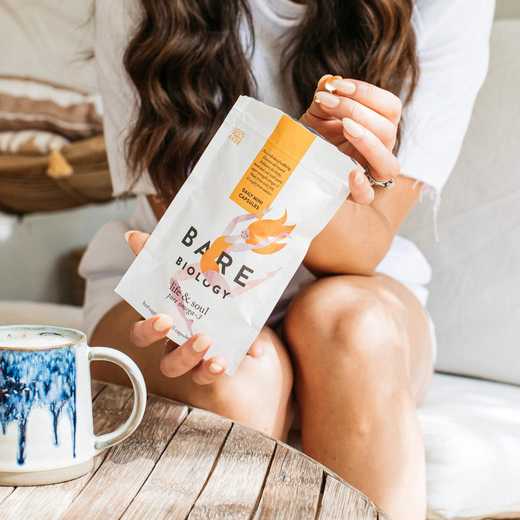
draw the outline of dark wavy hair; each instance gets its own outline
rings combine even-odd
[[[254,32],[251,12],[247,0],[141,0],[142,19],[125,53],[124,65],[139,97],[139,109],[127,141],[127,160],[135,179],[147,169],[160,197],[166,202],[172,199],[239,95],[255,95],[256,86],[249,61],[254,47]],[[303,20],[286,41],[280,70],[289,95],[295,96],[302,113],[311,102],[318,79],[326,73],[364,80],[398,94],[405,93],[405,103],[411,99],[418,79],[418,69],[415,34],[411,22],[414,0],[306,0],[307,7]],[[241,32],[244,22],[252,35],[250,48],[244,49]]]

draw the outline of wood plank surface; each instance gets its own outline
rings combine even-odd
[[[11,487],[0,487],[0,504],[13,492],[15,488]]]
[[[93,472],[76,480],[56,485],[18,488],[0,487],[0,519],[5,520],[34,519],[43,520],[76,520],[84,517],[90,520],[185,520],[229,519],[324,520],[385,520],[384,515],[363,495],[308,457],[255,431],[233,423],[229,420],[198,409],[189,410],[187,406],[150,395],[142,424],[134,435],[121,444],[97,456]],[[126,420],[132,405],[132,390],[126,387],[93,382],[92,388],[95,430],[97,435],[111,430]]]
[[[80,494],[102,462],[105,454],[96,458],[93,471],[77,479],[63,483],[45,486],[19,487],[2,503],[0,517],[4,520],[18,520],[22,518],[32,519],[37,517],[38,520],[57,520],[70,505],[76,496]],[[95,388],[98,393],[93,405],[95,428],[96,432],[104,432],[112,430],[123,421],[129,413],[130,400],[132,393],[130,389],[124,387],[99,385]]]
[[[366,520],[378,520],[378,515],[377,510],[373,503],[361,493],[343,482],[330,475],[327,475],[320,510],[318,516],[319,520],[335,520],[339,519]]]
[[[99,394],[106,386],[106,384],[102,382],[93,380],[91,383],[91,392],[93,401],[96,399]]]
[[[189,520],[249,519],[254,512],[257,503],[260,497],[264,480],[268,471],[276,442],[260,433],[238,425],[233,424],[216,465],[207,483],[189,515]]]
[[[178,426],[184,419],[188,411],[187,407],[155,396],[150,396],[142,423],[135,433],[128,439],[110,450],[103,463],[80,494],[62,516],[62,520],[77,520],[85,517],[91,520],[104,520],[121,517],[146,480]]]
[[[201,410],[193,409],[175,434],[147,481],[122,518],[126,520],[160,520],[164,519],[179,520],[186,518],[209,476],[232,424],[229,420]]]
[[[277,443],[275,454],[257,511],[255,515],[255,519],[289,520],[293,519],[304,520],[315,520],[320,494],[323,472],[320,466],[290,447]]]

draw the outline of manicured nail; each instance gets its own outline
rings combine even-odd
[[[136,232],[134,230],[130,230],[124,233],[125,242],[126,241],[128,243],[131,236],[131,235]]]
[[[209,371],[214,374],[218,374],[222,372],[225,369],[219,363],[213,362],[209,365]]]
[[[341,100],[336,96],[327,92],[318,92],[315,97],[315,101],[320,104],[328,108],[334,108],[338,106]]]
[[[354,181],[356,185],[360,186],[364,183],[366,178],[364,173],[362,171],[358,170],[357,170],[354,176]]]
[[[344,79],[334,79],[331,84],[335,91],[338,91],[346,95],[351,95],[355,93],[356,89],[356,84],[351,81]]]
[[[355,138],[360,138],[364,136],[365,132],[364,128],[356,122],[348,118],[344,118],[342,122],[343,122],[343,126],[346,132],[351,136]]]
[[[195,352],[199,353],[207,349],[211,346],[211,339],[207,336],[202,334],[197,337],[193,343],[192,347]]]
[[[161,314],[153,323],[153,329],[157,332],[164,332],[168,330],[172,327],[173,323],[171,317],[167,315],[163,314]]]

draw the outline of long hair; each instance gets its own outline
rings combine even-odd
[[[127,160],[135,179],[147,169],[158,193],[165,202],[171,201],[239,95],[255,95],[256,85],[250,65],[254,44],[254,31],[251,12],[247,0],[141,0],[142,19],[125,53],[124,62],[126,70],[135,87],[139,100],[138,112],[127,140]],[[411,22],[414,0],[307,0],[304,18],[285,44],[280,69],[288,94],[294,96],[302,113],[311,102],[318,79],[326,73],[364,80],[398,94],[404,94],[405,103],[411,99],[418,79],[418,69],[415,34]],[[251,36],[249,45],[244,45],[244,26]]]

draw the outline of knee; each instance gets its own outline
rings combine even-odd
[[[347,277],[332,277],[316,282],[296,297],[286,317],[285,330],[288,341],[300,365],[312,357],[313,365],[329,366],[338,362],[340,358],[352,361],[352,365],[361,370],[365,367],[376,367],[391,362],[404,362],[406,358],[406,343],[403,328],[400,324],[398,303],[382,291],[372,290],[350,284]]]
[[[265,398],[266,385],[277,390],[282,395],[287,396],[291,394],[293,383],[293,370],[289,355],[285,346],[280,339],[272,329],[265,327],[261,332],[254,343],[261,349],[257,357],[246,359],[246,363],[250,363],[252,371],[256,374],[256,385],[258,393]]]
[[[262,431],[276,437],[280,437],[282,429],[289,406],[293,382],[293,376],[292,367],[286,350],[277,336],[269,329],[264,329],[254,343],[256,348],[262,350],[255,356],[248,356],[244,359],[236,373],[232,376],[224,376],[211,385],[200,386],[194,390],[192,404],[209,410],[251,427]]]
[[[236,373],[230,377],[224,377],[211,387],[210,391],[215,399],[224,402],[244,403],[245,406],[253,407],[257,404],[263,406],[268,405],[271,400],[282,400],[287,398],[291,393],[293,381],[293,375],[292,366],[287,352],[281,341],[271,329],[264,328],[254,342],[255,354],[246,356]]]

